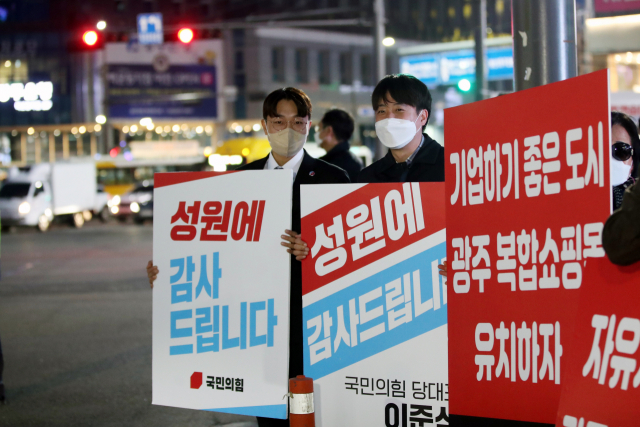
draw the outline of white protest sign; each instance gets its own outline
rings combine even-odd
[[[244,171],[229,173],[199,172],[155,174],[153,248],[153,262],[160,269],[153,291],[153,404],[282,419],[287,418],[287,401],[282,399],[288,389],[290,257],[280,243],[280,234],[291,227],[292,171]]]
[[[444,425],[448,422],[447,303],[447,285],[439,275],[437,266],[446,256],[445,245],[444,183],[386,183],[378,184],[324,185],[302,186],[302,234],[310,249],[309,257],[302,261],[303,285],[304,374],[314,379],[316,426],[371,426],[408,427],[425,424]]]

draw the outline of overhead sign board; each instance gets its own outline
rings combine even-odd
[[[475,82],[475,54],[473,49],[461,49],[461,50],[405,56],[400,59],[400,72],[412,75],[419,79],[430,87],[441,85],[452,85],[463,79]],[[500,80],[513,78],[513,54],[512,47],[488,47],[486,61],[489,80]]]
[[[138,14],[137,18],[138,40],[139,44],[161,44],[164,42],[162,13],[150,13],[148,14]]]

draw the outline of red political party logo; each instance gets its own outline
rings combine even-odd
[[[191,375],[190,380],[190,388],[193,389],[198,389],[202,386],[203,382],[203,373],[201,372],[195,372]]]

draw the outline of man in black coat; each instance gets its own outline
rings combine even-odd
[[[348,112],[338,109],[333,109],[326,112],[320,122],[317,128],[317,136],[320,141],[319,146],[328,153],[320,159],[337,166],[346,171],[351,181],[356,182],[359,173],[363,167],[362,161],[350,151],[350,146],[349,142],[354,130],[354,120]]]
[[[385,156],[361,171],[358,177],[358,182],[365,183],[394,182],[444,182],[444,148],[424,133],[431,112],[431,96],[426,85],[413,76],[401,74],[387,76],[378,83],[372,95],[372,105],[375,111],[376,131],[378,138],[390,150]]]
[[[302,271],[300,261],[308,252],[308,248],[300,238],[301,221],[300,198],[300,184],[319,184],[350,183],[349,178],[344,170],[318,159],[309,156],[303,148],[311,125],[310,117],[312,108],[310,100],[306,94],[298,89],[289,87],[282,89],[278,89],[267,96],[263,105],[263,128],[269,140],[272,150],[268,156],[241,167],[239,170],[265,170],[288,169],[293,171],[294,178],[292,200],[292,230],[285,230],[282,236],[282,244],[292,256],[291,264],[290,297],[290,320],[289,377],[293,378],[303,374],[303,332],[302,309]],[[288,427],[290,421],[258,417],[258,426],[263,427]],[[158,273],[158,269],[149,261],[147,273],[152,287]]]
[[[349,183],[350,181],[345,171],[324,161],[309,156],[303,148],[311,124],[310,119],[312,106],[308,96],[297,88],[286,88],[277,90],[268,95],[263,104],[263,128],[268,137],[272,150],[268,156],[244,166],[240,170],[260,170],[289,169],[294,172],[292,215],[292,230],[285,230],[282,243],[292,255],[291,266],[290,297],[290,323],[289,378],[303,374],[303,332],[302,309],[302,270],[299,260],[306,256],[308,249],[300,238],[301,221],[300,200],[300,184],[320,184]],[[259,427],[284,427],[289,425],[289,421],[258,417]]]

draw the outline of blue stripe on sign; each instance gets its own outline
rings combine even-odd
[[[437,272],[437,263],[446,256],[446,244],[442,243],[308,306],[303,309],[304,351],[304,374],[316,380],[446,324],[447,320],[447,306],[444,302],[444,290]],[[404,308],[409,295],[411,299],[410,315],[411,321],[399,324],[390,330],[391,321],[398,323],[397,315],[392,316],[394,320],[389,319],[390,312],[387,307],[387,302],[398,303],[392,309],[396,314]],[[357,343],[354,347],[351,338],[350,312],[355,310],[361,320],[357,327]],[[416,289],[414,285],[419,276],[422,312],[416,308]],[[335,339],[338,335],[340,311],[344,320],[342,328],[342,339]],[[315,362],[311,364],[311,349],[314,345]],[[325,327],[329,323],[330,336],[325,335]],[[386,285],[394,283],[396,287],[394,296],[393,287],[387,289]],[[350,346],[344,341],[345,334],[349,334]],[[436,294],[434,299],[434,276],[436,280]],[[366,312],[364,325],[362,307]],[[321,324],[321,333],[316,327]],[[404,287],[410,283],[410,290]],[[429,298],[433,305],[429,306]],[[374,315],[378,316],[367,320]],[[313,342],[309,343],[311,337]]]
[[[207,411],[227,413],[242,415],[263,417],[281,419],[287,419],[287,407],[286,403],[281,405],[271,405],[263,406],[243,407],[227,408],[205,409]]]

